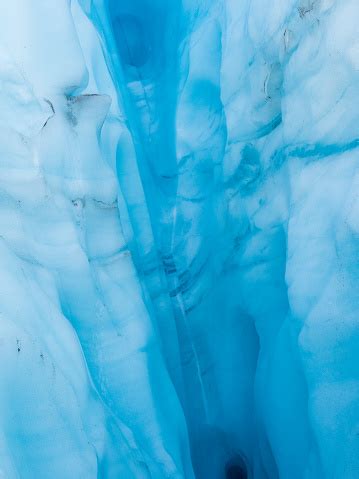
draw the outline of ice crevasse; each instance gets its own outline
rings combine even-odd
[[[0,479],[359,479],[359,152],[359,2],[355,0],[48,0],[11,0],[0,5]]]

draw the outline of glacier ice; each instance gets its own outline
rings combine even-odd
[[[14,0],[0,3],[0,390],[0,479],[359,479],[359,329],[357,300],[359,212],[357,159],[359,143],[359,2],[353,0],[40,0]]]

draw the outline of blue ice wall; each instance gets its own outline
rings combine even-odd
[[[359,333],[356,294],[358,282],[358,242],[357,153],[359,141],[359,5],[356,0],[152,0],[13,0],[0,5],[0,364],[0,479],[356,479],[359,475],[359,374],[357,356]]]

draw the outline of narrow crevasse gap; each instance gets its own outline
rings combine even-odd
[[[351,479],[359,477],[358,422],[359,413],[358,332],[358,161],[359,89],[357,0],[291,0],[271,3],[266,0],[107,1],[103,0],[14,0],[0,3],[0,152],[0,364],[0,475],[8,479],[97,479],[221,479],[251,477],[258,479]]]
[[[226,122],[220,95],[220,71],[222,40],[221,24],[223,13],[209,4],[185,5],[178,2],[149,2],[139,0],[135,2],[109,2],[108,8],[126,90],[129,123],[136,149],[136,156],[149,210],[156,251],[160,260],[157,271],[158,282],[170,298],[170,309],[162,303],[156,306],[156,299],[152,293],[154,320],[158,325],[168,367],[186,416],[196,477],[217,479],[241,469],[235,463],[228,473],[226,464],[237,454],[247,455],[247,466],[241,466],[244,472],[249,467],[252,452],[250,415],[254,370],[258,345],[252,321],[231,298],[236,279],[222,272],[224,238],[222,219],[224,204],[221,165],[226,139]],[[242,370],[244,375],[240,384],[235,376]],[[201,24],[206,14],[209,18],[209,27]],[[167,327],[174,317],[175,332]],[[147,288],[151,293],[151,283],[145,278]],[[239,323],[235,322],[238,314],[244,319]],[[174,347],[178,343],[178,358]],[[238,406],[244,410],[238,415]],[[219,325],[218,317],[224,318]]]

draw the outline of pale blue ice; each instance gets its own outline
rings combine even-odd
[[[0,479],[359,479],[359,0],[2,0],[0,10]]]

